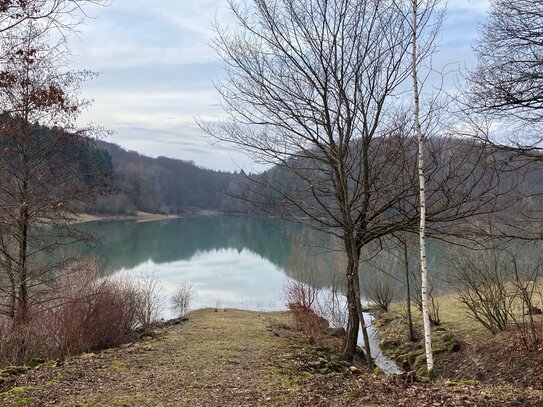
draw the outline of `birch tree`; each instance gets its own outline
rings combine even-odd
[[[420,121],[420,98],[418,78],[417,59],[418,12],[418,0],[412,0],[412,67],[414,122],[418,149],[417,159],[417,163],[419,186],[420,217],[419,228],[419,240],[420,256],[422,309],[424,330],[424,337],[427,365],[427,370],[430,377],[433,375],[433,364],[432,341],[428,305],[428,270],[426,254],[426,182],[424,170],[424,144]]]

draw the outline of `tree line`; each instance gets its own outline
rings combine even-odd
[[[133,151],[127,151],[114,144],[98,140],[92,154],[100,153],[103,157],[103,170],[110,171],[107,193],[88,203],[80,210],[92,213],[105,214],[132,214],[138,211],[166,214],[181,214],[209,210],[213,210],[230,213],[240,213],[247,211],[245,207],[236,203],[226,192],[239,176],[238,173],[211,170],[197,166],[193,162],[163,157],[153,158],[145,156]]]

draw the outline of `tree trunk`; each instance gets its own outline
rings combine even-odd
[[[348,320],[343,348],[343,356],[346,361],[352,363],[355,355],[357,345],[359,320],[358,314],[355,303],[354,284],[348,280],[352,280],[352,276],[347,275],[347,293],[348,315]]]
[[[356,320],[351,316],[356,313],[357,325],[348,327],[352,332],[350,338],[349,331],[345,341],[352,341],[349,343],[345,342],[344,351],[344,355],[347,361],[350,355],[347,352],[348,349],[356,349],[358,336],[358,322],[363,334],[366,361],[370,367],[373,367],[373,360],[371,354],[371,347],[369,341],[369,337],[364,319],[361,301],[360,286],[358,270],[360,250],[356,246],[355,240],[352,236],[345,238],[345,244],[347,256],[347,289],[348,293],[347,297],[349,313],[349,322]]]
[[[17,323],[26,324],[29,320],[30,316],[29,311],[28,274],[28,261],[29,203],[29,181],[30,177],[29,172],[27,156],[27,147],[26,143],[29,138],[30,131],[27,116],[25,116],[22,132],[24,132],[23,140],[19,148],[19,157],[21,168],[20,182],[19,191],[20,195],[19,208],[19,218],[17,222],[18,236],[16,236],[19,245],[17,262],[18,286],[17,310],[16,317]]]
[[[417,66],[417,0],[412,0],[412,71],[414,102],[414,116],[415,128],[418,145],[418,168],[420,199],[420,219],[419,230],[420,250],[421,284],[422,308],[424,328],[424,335],[428,377],[433,378],[433,360],[431,330],[428,305],[428,274],[426,256],[425,231],[426,210],[425,193],[424,154],[424,146],[420,122],[420,109]]]
[[[354,270],[356,270],[355,274],[355,282],[354,286],[355,290],[357,311],[360,322],[361,329],[364,341],[364,349],[367,363],[369,367],[374,367],[374,362],[371,353],[371,349],[367,327],[365,322],[361,300],[360,288],[360,284],[358,272],[358,259],[356,259],[355,266]]]

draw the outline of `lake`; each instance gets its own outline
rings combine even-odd
[[[83,253],[97,256],[110,274],[126,274],[132,278],[151,273],[161,282],[166,296],[171,295],[180,284],[185,282],[193,286],[197,294],[191,306],[195,308],[206,307],[232,307],[257,310],[272,310],[285,309],[281,296],[285,280],[289,277],[300,278],[311,273],[314,280],[320,287],[331,284],[329,273],[333,264],[328,236],[323,235],[316,239],[317,233],[288,222],[270,219],[257,219],[229,216],[206,216],[147,222],[123,221],[107,221],[91,222],[83,225],[84,230],[97,238],[99,242],[92,248],[82,249]],[[309,238],[313,242],[303,248]]]

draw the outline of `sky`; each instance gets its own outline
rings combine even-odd
[[[152,157],[162,156],[194,161],[197,165],[208,168],[231,171],[243,169],[247,172],[259,169],[238,149],[225,144],[213,144],[210,138],[196,125],[196,118],[213,121],[221,116],[219,97],[213,83],[221,79],[222,65],[211,45],[214,37],[213,22],[227,23],[231,20],[226,0],[111,0],[110,7],[91,7],[87,13],[93,17],[79,28],[78,37],[71,41],[74,68],[95,71],[99,76],[83,85],[82,96],[94,102],[81,116],[80,123],[94,123],[112,132],[105,140]],[[439,51],[434,60],[436,66],[447,65],[449,70],[472,66],[475,60],[471,48],[477,37],[480,24],[484,22],[490,0],[449,0],[446,17],[439,44]],[[452,73],[447,80],[450,86],[456,81]]]

